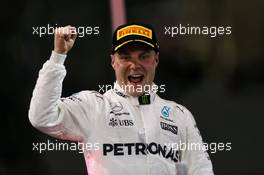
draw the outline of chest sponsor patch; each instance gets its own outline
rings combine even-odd
[[[160,125],[163,130],[166,130],[171,132],[176,135],[178,134],[178,127],[173,125],[168,124],[163,122],[160,122]]]
[[[172,148],[168,148],[166,145],[162,145],[158,143],[152,142],[150,143],[104,143],[103,146],[103,156],[122,156],[135,155],[133,156],[140,155],[146,155],[151,154],[163,157],[163,158],[173,160],[171,161],[178,162],[180,159],[180,151],[176,149]]]
[[[115,118],[111,118],[109,122],[109,126],[116,127],[117,126],[126,127],[130,127],[134,125],[133,120],[126,119],[122,120]]]

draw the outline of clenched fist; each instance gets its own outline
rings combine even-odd
[[[56,53],[63,54],[67,54],[69,50],[73,47],[75,40],[77,36],[77,33],[76,28],[69,25],[65,27],[56,28],[54,36],[54,50]]]

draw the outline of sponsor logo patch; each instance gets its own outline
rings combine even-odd
[[[111,109],[110,114],[114,114],[116,116],[126,115],[130,115],[130,113],[128,112],[122,112],[123,108],[123,105],[119,102],[110,102],[110,107]]]
[[[169,116],[170,107],[166,106],[164,106],[161,111],[162,116],[166,118],[170,117]]]
[[[163,122],[160,122],[160,125],[163,130],[166,130],[171,132],[176,135],[178,134],[178,127],[173,125],[168,124]]]
[[[138,35],[146,37],[152,39],[152,31],[149,29],[145,27],[137,25],[133,25],[126,27],[122,28],[117,31],[117,40],[118,40],[126,36],[131,35]]]
[[[179,162],[180,152],[181,151],[170,148],[169,148],[165,145],[163,145],[153,142],[149,143],[104,143],[103,146],[103,156],[118,156],[137,155],[144,155],[151,154],[160,156],[166,159],[169,159],[173,161],[174,162]]]
[[[109,126],[112,126],[113,128],[119,126],[129,127],[134,125],[133,121],[128,119],[121,120],[119,119],[114,118],[110,118],[109,122]]]
[[[123,109],[123,105],[119,102],[110,102],[110,106],[113,112],[119,112]]]
[[[161,113],[160,118],[161,118],[167,121],[174,123],[174,121],[170,119],[170,110],[171,108],[167,106],[165,106],[161,109]]]

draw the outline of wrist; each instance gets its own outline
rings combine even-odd
[[[63,51],[55,48],[56,49],[52,50],[58,54],[67,55],[67,51]]]
[[[67,55],[66,54],[62,54],[58,53],[54,50],[53,49],[50,59],[52,62],[60,64],[64,64],[65,60]]]

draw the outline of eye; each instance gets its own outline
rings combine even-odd
[[[151,55],[149,53],[145,53],[141,55],[140,58],[142,60],[144,60],[150,57]]]
[[[128,55],[120,55],[120,59],[122,60],[126,60],[130,59],[130,56]]]

